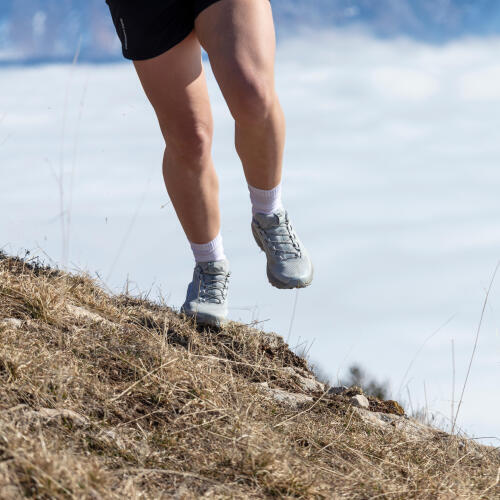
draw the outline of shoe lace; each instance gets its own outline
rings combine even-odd
[[[202,302],[214,303],[221,304],[226,300],[228,288],[228,281],[231,273],[205,273],[201,267],[199,267],[199,282],[198,299]]]
[[[272,252],[282,260],[295,259],[293,258],[301,257],[301,249],[296,235],[289,221],[287,216],[279,219],[279,224],[268,228],[261,228],[268,245]]]

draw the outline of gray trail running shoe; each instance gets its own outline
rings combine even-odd
[[[197,324],[219,327],[223,325],[227,320],[228,309],[227,302],[228,283],[230,275],[228,260],[221,260],[219,261],[205,262],[197,264],[194,270],[192,282],[188,286],[186,299],[181,309],[187,316],[195,318]]]
[[[286,210],[282,208],[269,215],[257,213],[253,217],[251,226],[254,237],[259,247],[267,254],[267,275],[270,283],[274,286],[281,289],[302,288],[307,286],[311,283],[313,276],[313,265],[305,248],[297,236],[290,223]]]

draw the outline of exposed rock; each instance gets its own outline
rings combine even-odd
[[[361,408],[369,409],[369,402],[367,398],[363,395],[359,394],[352,397],[351,396],[350,402],[352,405]]]
[[[336,387],[332,387],[330,389],[329,387],[328,394],[333,395],[341,395],[345,393],[348,389],[346,386],[340,386]]]
[[[313,392],[318,392],[316,391],[324,392],[325,388],[324,389],[324,384],[312,378],[300,377],[299,375],[298,380],[298,382],[301,386],[304,391]]]
[[[74,411],[67,409],[62,409],[40,408],[39,410],[35,410],[23,413],[22,417],[39,418],[43,420],[49,421],[56,418],[64,418],[72,421],[74,424],[83,426],[88,424],[89,422],[85,416],[81,415]]]
[[[118,434],[112,430],[103,430],[97,435],[97,439],[107,444],[116,446],[120,449],[125,450],[127,446]]]
[[[409,437],[415,439],[425,439],[435,435],[438,431],[429,426],[428,426],[408,417],[385,413],[368,411],[368,410],[360,408],[356,408],[356,410],[363,420],[367,423],[374,425],[382,430],[391,432],[395,430],[398,430],[405,433]]]
[[[275,333],[271,332],[261,332],[261,335],[264,341],[272,348],[277,348],[284,343],[283,338]]]
[[[307,392],[318,392],[316,391],[324,392],[325,388],[324,385],[306,372],[293,367],[286,367],[282,370],[286,373],[290,374],[295,382],[301,387],[301,389]],[[303,374],[299,373],[302,372]]]
[[[259,383],[259,387],[263,388],[266,393],[275,400],[283,403],[295,408],[304,403],[309,403],[313,401],[313,397],[302,394],[296,393],[292,393],[281,389],[275,388],[270,388],[267,382]]]
[[[83,307],[77,306],[71,304],[67,304],[67,308],[71,314],[75,316],[78,319],[90,320],[94,322],[103,322],[108,321],[98,314],[90,311]]]

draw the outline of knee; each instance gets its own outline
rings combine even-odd
[[[269,79],[260,77],[257,73],[240,71],[235,75],[234,82],[234,86],[235,90],[228,100],[229,107],[232,115],[236,122],[250,124],[258,124],[263,122],[270,116],[274,104],[275,96],[274,85]]]
[[[182,164],[183,167],[196,170],[202,169],[209,162],[211,151],[213,132],[213,127],[211,123],[197,123],[187,125],[183,127],[178,127],[174,130],[164,131],[164,136],[166,144],[166,155],[172,158],[178,164]]]

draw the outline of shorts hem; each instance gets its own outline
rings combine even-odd
[[[205,4],[200,8],[195,9],[194,16],[195,20],[197,18],[199,14],[200,14],[207,8],[216,3],[220,1],[221,0],[207,0]],[[272,1],[270,0],[269,0],[270,2]]]
[[[199,14],[200,14],[206,9],[212,5],[220,1],[221,0],[210,0],[212,1],[208,1],[200,8],[195,9],[194,16],[195,20],[197,18]]]

